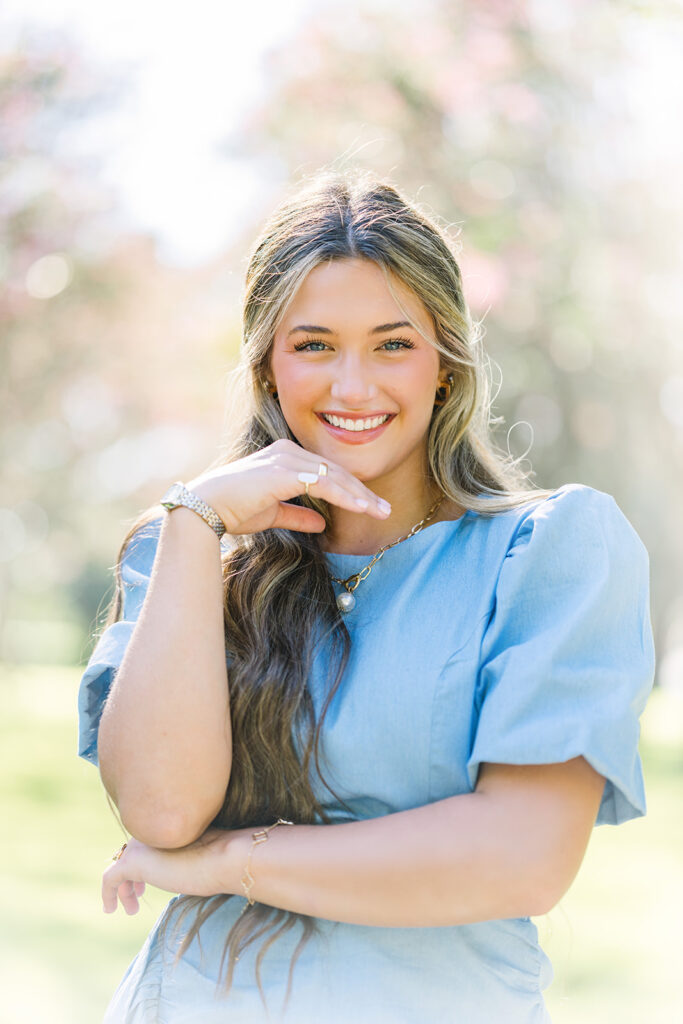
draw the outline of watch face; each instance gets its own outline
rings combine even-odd
[[[162,498],[160,504],[170,510],[178,506],[183,489],[183,483],[177,482],[172,484]]]

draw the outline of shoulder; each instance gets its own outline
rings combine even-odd
[[[520,508],[517,525],[511,542],[516,545],[542,538],[548,545],[557,544],[561,550],[569,544],[583,543],[615,545],[615,541],[626,542],[631,546],[643,548],[642,541],[612,495],[587,485],[576,483],[568,483],[559,487],[549,495]]]
[[[470,510],[464,516],[464,529],[475,544],[496,556],[502,557],[513,549],[518,550],[533,541],[535,546],[544,542],[551,544],[557,538],[576,538],[607,528],[616,520],[627,521],[611,495],[584,484],[566,483],[553,490],[541,490],[520,496],[519,502],[506,508],[488,511]]]
[[[569,483],[558,488],[550,495],[515,511],[518,515],[515,527],[508,535],[507,549],[502,561],[499,584],[509,585],[516,580],[519,587],[536,580],[533,589],[546,601],[549,588],[568,593],[574,587],[578,595],[591,587],[609,587],[613,598],[620,588],[631,589],[633,585],[641,586],[643,594],[648,585],[649,557],[642,540],[612,495],[583,484]]]

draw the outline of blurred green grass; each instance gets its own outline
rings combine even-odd
[[[121,831],[107,804],[96,769],[77,757],[76,699],[81,668],[35,666],[0,667],[2,788],[4,825],[0,856],[3,883],[0,899],[0,983],[2,994],[2,1024],[97,1024],[116,985],[170,896],[149,888],[139,914],[129,918],[120,908],[113,917],[102,914],[99,889],[102,870],[122,841]],[[569,893],[550,914],[536,920],[543,945],[554,965],[555,979],[545,996],[554,1024],[667,1024],[680,1018],[680,927],[683,899],[683,697],[655,691],[644,714],[641,747],[647,786],[648,815],[618,827],[596,827],[584,863]]]

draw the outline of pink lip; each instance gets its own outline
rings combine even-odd
[[[317,413],[319,420],[333,436],[347,444],[356,445],[366,443],[374,439],[389,426],[396,414],[378,413],[371,415],[389,415],[389,419],[375,428],[356,432],[351,432],[340,427],[336,427],[326,421],[324,417],[321,413]],[[349,416],[348,414],[330,413],[326,413],[329,415],[337,415],[341,418],[358,420],[361,419],[371,418],[371,416]]]

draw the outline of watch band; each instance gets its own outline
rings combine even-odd
[[[182,481],[177,481],[169,487],[160,500],[160,504],[170,511],[180,506],[187,507],[199,515],[214,531],[220,539],[226,532],[226,526],[214,509],[193,492],[187,489]]]

